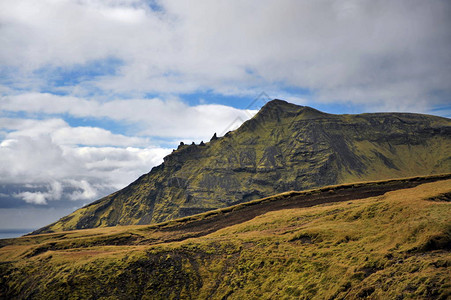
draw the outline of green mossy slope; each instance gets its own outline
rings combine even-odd
[[[127,187],[74,212],[55,223],[35,232],[39,233],[121,225],[156,223],[249,201],[291,190],[300,190],[341,183],[444,173],[451,172],[451,120],[444,118],[417,114],[397,113],[384,113],[353,115],[331,115],[307,107],[299,106],[279,100],[273,100],[265,105],[259,113],[236,130],[202,145],[183,145],[165,158],[163,164],[154,168]]]
[[[451,295],[451,220],[451,180],[448,175],[423,184],[416,178],[417,186],[397,189],[377,196],[300,208],[280,209],[264,213],[246,221],[224,226],[213,232],[194,232],[190,222],[198,224],[204,219],[216,220],[227,213],[235,214],[246,208],[241,206],[150,226],[119,226],[31,236],[0,241],[0,299],[255,299],[448,299]],[[317,195],[337,194],[352,187],[335,186],[303,193],[306,201]],[[266,206],[302,195],[290,193],[255,202],[254,207]],[[380,186],[392,183],[357,184],[354,188]],[[413,180],[404,180],[405,187]]]

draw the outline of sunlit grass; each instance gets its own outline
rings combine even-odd
[[[151,226],[131,226],[90,229],[26,237],[4,242],[0,250],[1,292],[21,298],[51,299],[63,294],[75,298],[120,299],[127,297],[149,299],[189,298],[194,299],[253,299],[352,299],[356,298],[395,299],[401,295],[406,298],[418,299],[427,298],[445,299],[451,295],[451,284],[450,280],[451,206],[444,196],[451,191],[451,179],[423,184],[414,188],[392,191],[380,196],[304,208],[286,209],[268,212],[245,222],[225,227],[210,234],[195,237],[184,231],[181,225],[198,220],[205,220],[230,211],[238,211],[243,205]],[[294,196],[294,192],[256,201],[251,205],[262,205],[280,198]],[[168,236],[183,237],[179,241],[163,242]],[[333,187],[305,193],[329,192]]]

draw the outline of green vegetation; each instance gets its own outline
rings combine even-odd
[[[256,116],[234,131],[203,145],[184,145],[165,158],[164,163],[142,176],[129,186],[89,205],[36,232],[41,233],[119,225],[146,224],[157,223],[249,201],[292,190],[304,190],[323,186],[350,182],[446,173],[451,172],[451,120],[444,118],[417,114],[387,113],[352,115],[333,115],[320,112],[311,108],[294,105],[280,100],[274,100],[265,105]]]
[[[154,225],[117,226],[37,235],[0,241],[0,298],[22,298],[45,299],[65,298],[76,299],[328,299],[448,299],[451,295],[450,265],[451,261],[451,205],[449,201],[451,190],[451,180],[449,175],[333,186],[302,192],[290,192],[248,203]],[[257,215],[250,218],[243,218],[252,211],[258,211]],[[316,206],[318,199],[326,199],[325,203]],[[376,191],[376,196],[362,196]],[[288,203],[298,203],[290,208]],[[312,205],[301,206],[310,201]]]

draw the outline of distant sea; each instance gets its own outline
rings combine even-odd
[[[26,234],[36,230],[36,228],[31,228],[33,229],[0,229],[0,239],[13,238],[19,237]]]

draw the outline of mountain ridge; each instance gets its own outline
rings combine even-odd
[[[130,224],[150,224],[220,208],[290,190],[300,190],[327,185],[356,181],[434,174],[451,172],[451,120],[440,117],[407,113],[371,113],[355,115],[336,115],[324,113],[306,106],[300,106],[276,99],[265,104],[257,114],[238,128],[218,138],[214,136],[209,143],[194,145],[181,145],[169,155],[164,158],[164,162],[139,178],[124,189],[98,200],[39,230],[34,233]]]

